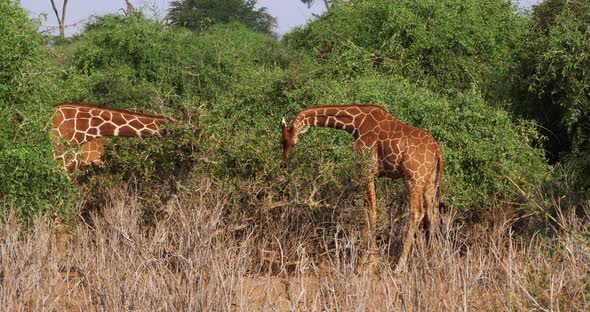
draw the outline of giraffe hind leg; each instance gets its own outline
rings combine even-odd
[[[433,169],[424,190],[424,204],[426,212],[425,224],[426,234],[427,239],[429,242],[436,237],[437,234],[440,230],[440,215],[438,199],[438,184],[440,179],[439,174],[439,166],[441,165],[437,160],[437,165]]]
[[[425,215],[423,204],[423,195],[422,188],[409,188],[410,198],[410,211],[407,230],[402,249],[398,262],[394,272],[399,273],[405,268],[410,251],[414,241],[414,237],[419,226],[421,222]]]
[[[440,218],[438,209],[438,205],[436,201],[436,187],[433,182],[425,188],[423,195],[424,204],[425,216],[423,224],[428,242],[431,242],[435,238],[440,226]]]

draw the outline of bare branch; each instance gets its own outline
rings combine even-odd
[[[52,7],[57,19],[60,31],[60,36],[64,38],[65,26],[65,19],[66,11],[68,0],[64,0],[62,7],[62,11],[61,18],[57,8],[57,7],[54,0],[50,0],[52,5]]]
[[[66,11],[68,0],[64,0],[62,9],[61,22],[61,31],[63,32],[65,27],[65,23]]]
[[[58,21],[59,24],[60,22],[60,17],[54,0],[50,0],[52,5],[53,11],[54,11]]]
[[[134,6],[133,6],[129,0],[125,0],[126,4],[126,6],[127,10],[125,12],[126,16],[130,16],[134,14],[135,10]]]

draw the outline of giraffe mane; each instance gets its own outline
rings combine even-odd
[[[354,103],[352,104],[329,105],[319,105],[309,106],[302,109],[302,111],[309,108],[315,108],[313,109],[320,108],[340,108],[344,109],[345,108],[355,107],[362,108],[371,107],[381,109],[385,111],[387,111],[382,105],[371,103]]]
[[[344,109],[352,107],[356,107],[360,109],[367,108],[375,108],[381,110],[386,113],[388,113],[388,111],[382,106],[377,104],[369,103],[364,104],[360,103],[353,103],[355,104],[345,105],[344,104],[338,105],[325,105],[309,106],[304,108],[295,116],[294,121],[301,114],[303,114],[306,110],[311,109],[333,108],[340,109]]]

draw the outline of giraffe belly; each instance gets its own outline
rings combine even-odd
[[[384,159],[386,160],[382,160],[378,163],[380,164],[379,169],[379,175],[382,176],[388,177],[394,179],[401,178],[402,176],[402,172],[400,171],[400,167],[398,162],[394,162],[390,160]]]
[[[399,146],[398,142],[386,141],[381,141],[378,146],[379,166],[379,175],[384,176],[394,179],[402,177],[401,166],[401,154],[399,151]]]

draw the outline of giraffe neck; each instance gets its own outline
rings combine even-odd
[[[336,106],[320,106],[318,107],[312,107],[302,110],[295,118],[293,122],[293,126],[297,131],[299,133],[304,133],[308,127],[326,127],[344,130],[352,134],[358,127],[356,117],[358,115]]]

